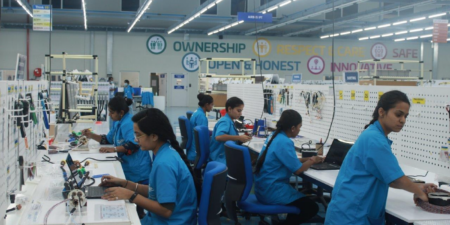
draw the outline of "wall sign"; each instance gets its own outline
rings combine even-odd
[[[153,54],[160,54],[164,52],[167,44],[165,38],[160,35],[151,35],[147,41],[147,49]]]
[[[244,12],[238,12],[238,21],[252,22],[261,23],[272,23],[272,13],[268,13],[264,14],[260,13]]]
[[[182,65],[185,70],[189,72],[194,72],[198,70],[200,63],[200,56],[197,54],[192,52],[184,55],[184,56],[182,59]]]
[[[258,39],[254,41],[253,46],[252,48],[254,53],[256,56],[265,57],[269,55],[271,51],[271,44],[268,39],[264,38],[258,38]]]
[[[52,26],[51,9],[52,9],[51,5],[33,5],[33,31],[50,31],[52,30]]]
[[[292,77],[292,83],[301,83],[302,78],[302,74],[293,74]]]
[[[310,73],[311,73],[315,75],[321,74],[324,70],[325,66],[325,62],[323,58],[319,56],[314,56],[310,58],[307,63],[307,67]]]
[[[384,44],[380,43],[376,43],[372,46],[371,50],[371,54],[373,59],[379,59],[377,60],[384,59],[387,55],[387,48]]]
[[[344,79],[346,83],[358,83],[359,79],[359,75],[358,72],[344,72]]]

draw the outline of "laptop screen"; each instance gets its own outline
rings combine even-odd
[[[74,162],[70,154],[68,154],[66,160],[67,165],[69,168],[71,174],[74,178],[77,183],[77,187],[78,185],[81,180],[78,175],[77,168],[77,167]]]
[[[341,165],[347,153],[353,145],[354,144],[353,142],[349,142],[337,139],[334,139],[329,150],[324,162],[340,165]]]

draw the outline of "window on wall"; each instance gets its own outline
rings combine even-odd
[[[60,9],[61,7],[61,0],[51,0],[52,9],[53,8]],[[42,4],[46,5],[50,5],[50,0],[42,0]]]
[[[231,15],[237,15],[239,11],[240,12],[247,12],[247,0],[231,0]]]
[[[137,11],[139,9],[140,5],[140,0],[122,0],[122,11]]]
[[[66,9],[82,9],[82,5],[81,7],[82,1],[66,0],[61,1],[63,2],[63,8]]]
[[[215,6],[211,8],[204,13],[202,14],[209,14],[216,15],[217,13],[217,5],[215,5]],[[208,1],[206,0],[200,0],[200,5],[204,4],[204,3]]]
[[[266,5],[266,4],[271,2],[275,0],[260,0],[260,6],[262,6]],[[277,13],[276,14],[277,10],[274,10],[268,13],[272,13],[273,17],[276,17]],[[269,7],[265,7],[266,9]]]
[[[17,0],[3,0],[3,7],[22,7],[15,1]]]

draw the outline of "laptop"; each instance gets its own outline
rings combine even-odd
[[[334,139],[331,145],[327,155],[323,163],[315,164],[311,166],[312,169],[319,170],[339,170],[341,166],[348,151],[350,150],[354,143],[353,142],[349,142],[337,139]]]
[[[77,167],[73,161],[73,160],[70,154],[67,155],[66,162],[67,164],[72,177],[73,177],[77,184],[77,188],[82,189],[84,189],[85,193],[87,199],[100,199],[104,194],[105,189],[109,188],[110,187],[96,186],[90,186],[80,187],[82,179],[79,175],[77,171]]]

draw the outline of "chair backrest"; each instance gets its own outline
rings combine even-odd
[[[194,170],[201,170],[204,165],[206,164],[210,154],[209,143],[210,145],[210,140],[209,131],[208,127],[204,126],[196,126],[194,129],[194,138],[196,150],[196,159],[194,163]]]
[[[225,144],[225,149],[226,161],[228,169],[228,175],[227,192],[230,191],[229,196],[237,196],[238,198],[232,200],[241,201],[246,200],[251,190],[253,183],[253,174],[250,155],[248,148],[244,146],[238,145],[233,141],[227,141]]]
[[[192,130],[190,122],[185,116],[181,116],[177,119],[179,120],[179,125],[182,138],[182,142],[179,146],[183,149],[189,149],[191,145],[192,141]]]
[[[199,208],[199,214],[198,221],[199,225],[216,224],[220,224],[221,199],[225,190],[227,169],[225,164],[219,162],[211,161],[206,167],[204,174],[204,181],[203,181],[201,197]]]
[[[188,117],[189,121],[193,113],[192,111],[187,111],[186,113],[187,119]]]

